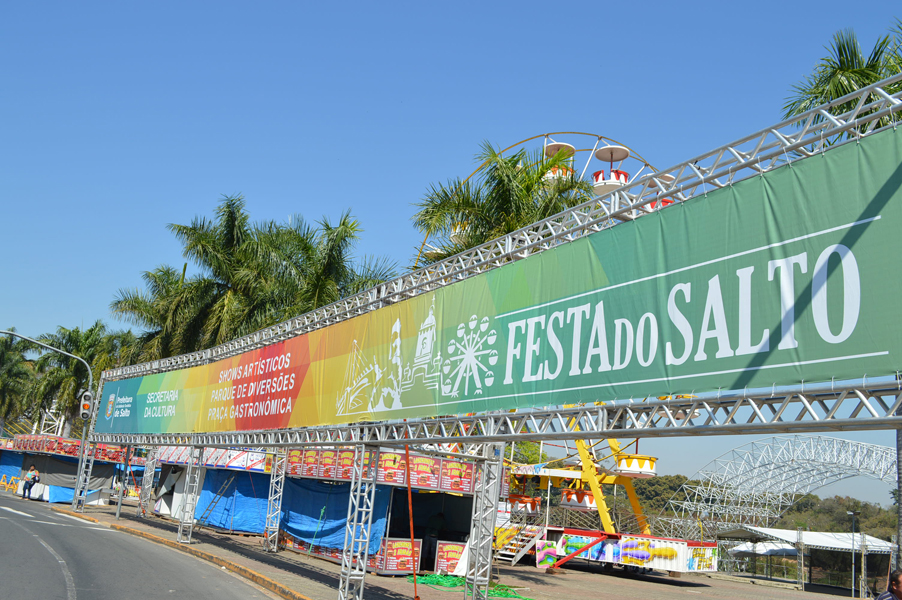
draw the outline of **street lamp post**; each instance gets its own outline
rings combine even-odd
[[[80,361],[87,369],[89,378],[88,389],[93,395],[93,374],[90,365],[82,358],[23,335],[10,331],[4,330],[0,330],[0,334],[5,334],[26,340],[38,346]],[[86,436],[88,425],[87,420],[83,424],[83,429],[79,454],[78,478],[81,474],[81,469],[85,453]],[[76,480],[75,494],[73,498],[73,505],[76,502],[79,482]]]
[[[852,517],[852,571],[851,592],[852,598],[855,598],[855,528],[855,522],[856,516],[860,515],[860,511],[847,511],[847,514]]]

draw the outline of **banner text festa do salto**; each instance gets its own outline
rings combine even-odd
[[[887,375],[901,369],[898,306],[902,250],[902,135],[889,131],[849,144],[653,214],[421,296],[270,346],[204,366],[105,383],[96,432],[163,433],[257,430],[441,415],[723,389],[737,389]]]

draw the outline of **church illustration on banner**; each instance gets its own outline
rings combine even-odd
[[[498,362],[498,352],[492,348],[497,338],[497,331],[490,329],[491,321],[489,317],[478,318],[474,313],[467,322],[458,325],[455,337],[448,341],[446,355],[440,350],[435,312],[434,297],[428,315],[419,327],[413,359],[405,361],[402,350],[402,330],[400,318],[396,320],[391,330],[388,360],[384,365],[374,356],[368,355],[361,350],[358,341],[354,340],[342,389],[337,398],[337,415],[349,415],[370,412],[378,413],[401,408],[405,393],[419,386],[427,390],[438,390],[442,397],[456,398],[478,396],[494,383],[495,375],[492,369]]]

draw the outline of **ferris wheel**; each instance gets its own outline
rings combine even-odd
[[[556,159],[541,178],[548,182],[572,178],[589,183],[595,198],[606,196],[621,188],[629,188],[639,179],[657,172],[647,159],[634,149],[614,139],[599,134],[570,131],[558,131],[534,135],[510,145],[497,152],[497,156],[506,157],[522,152],[538,162]],[[430,243],[431,234],[427,233],[418,251],[415,266],[419,265],[421,258],[431,258],[436,254],[441,255],[441,251]],[[454,245],[459,243],[467,226],[466,221],[455,225],[456,229],[448,235],[449,239]],[[669,197],[648,204],[643,210],[647,212],[656,210],[674,203]],[[487,161],[482,163],[458,184],[462,186],[481,173],[487,165]],[[670,174],[657,174],[656,178],[665,188],[674,178]],[[658,186],[654,179],[644,185],[650,189]]]
[[[634,149],[614,139],[593,133],[560,131],[545,133],[527,138],[502,150],[500,154],[527,148],[537,140],[542,139],[542,155],[546,158],[551,158],[561,153],[570,163],[569,168],[553,169],[545,176],[550,179],[574,176],[584,180],[588,177],[596,196],[601,196],[608,192],[624,186],[644,175],[654,172],[654,167],[640,154]],[[480,167],[470,177],[479,172]]]

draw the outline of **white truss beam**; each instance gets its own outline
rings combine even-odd
[[[763,526],[771,525],[801,496],[819,488],[850,477],[865,476],[896,485],[896,449],[841,439],[818,436],[796,435],[767,438],[754,441],[734,449],[711,462],[680,489],[664,511],[677,516],[657,520],[659,533],[697,539],[700,535],[711,539],[717,531],[739,523]]]
[[[565,407],[403,421],[392,421],[265,431],[177,434],[92,434],[93,441],[127,445],[196,445],[208,447],[285,447],[372,444],[395,446],[414,443],[454,443],[468,445],[495,442],[534,440],[666,437],[705,435],[764,434],[892,429],[902,426],[902,416],[895,414],[902,404],[902,378],[888,377],[850,382],[832,382],[772,388],[714,392],[687,399],[666,400],[644,399],[598,403],[569,408]]]

